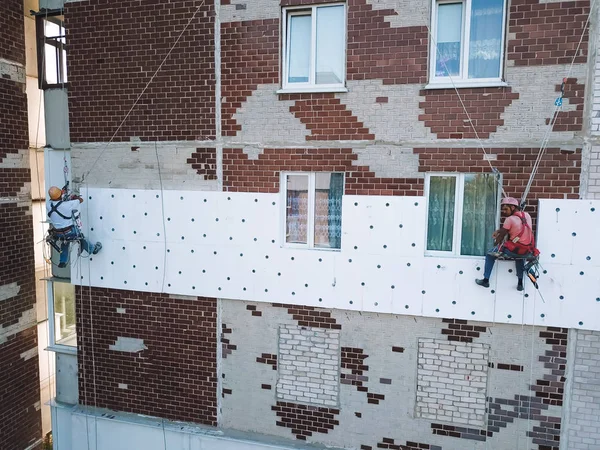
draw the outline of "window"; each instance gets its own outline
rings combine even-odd
[[[288,173],[282,175],[282,194],[284,198],[285,210],[284,240],[285,246],[328,249],[341,249],[341,241],[342,197],[344,189],[344,173]]]
[[[483,256],[492,246],[491,235],[498,225],[499,219],[499,212],[500,180],[496,174],[431,174],[426,177],[426,188],[428,203],[427,230],[426,248],[429,255],[456,255]]]
[[[432,42],[430,83],[472,83],[501,82],[503,61],[505,30],[505,0],[434,0],[432,31],[434,38]]]
[[[51,346],[56,345],[62,345],[72,347],[77,347],[76,330],[75,299],[75,286],[67,282],[48,281],[49,300],[51,298],[49,316],[51,336]]]
[[[331,4],[329,5],[294,8],[286,8],[282,11],[284,16],[283,41],[283,89],[326,90],[345,87],[345,63],[346,59],[345,44],[345,4]]]
[[[65,30],[63,20],[63,16],[58,12],[48,13],[44,12],[37,15],[36,20],[38,70],[39,87],[43,89],[57,87],[62,87],[67,83],[66,42]]]

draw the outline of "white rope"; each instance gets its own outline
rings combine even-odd
[[[562,101],[564,94],[564,88],[572,73],[573,67],[585,35],[596,1],[597,0],[592,0],[587,18],[582,30],[579,41],[574,53],[568,70],[566,75],[562,81],[560,103],[555,106],[554,112],[550,120],[540,147],[540,149],[529,179],[525,189],[521,198],[520,204],[524,205],[525,203],[534,179],[536,175],[549,142],[551,132],[558,118],[558,116],[562,107]]]
[[[83,181],[88,176],[107,149],[109,145],[115,137],[139,101],[145,93],[147,89],[163,66],[178,43],[180,39],[204,4],[205,0],[202,0],[200,4],[190,18],[181,32],[156,70],[139,95],[130,109],[122,120],[102,151],[100,153],[88,171],[83,175]]]
[[[185,32],[204,4],[205,0],[202,0],[171,47],[159,66],[136,99],[134,103],[121,122],[113,134],[88,171],[83,175],[82,180],[85,184],[86,197],[89,198],[89,184],[87,181],[87,177],[92,171],[104,153],[136,106],[139,101],[145,93],[147,89],[163,66]],[[88,296],[90,323],[91,344],[92,356],[92,376],[94,400],[94,406],[97,407],[96,376],[96,370],[94,350],[94,345],[92,304],[91,265],[88,263]],[[164,223],[164,200],[163,203],[163,225],[165,232],[165,266],[164,270],[166,270],[166,226]],[[86,223],[87,229],[89,232],[89,208],[86,208]],[[164,445],[166,450],[166,436],[163,420],[162,424]],[[94,416],[96,423],[96,428],[95,435],[97,448],[97,440],[98,436],[97,429],[97,420],[94,411]],[[159,175],[161,186],[161,199],[162,197],[162,178],[159,165]],[[164,271],[163,276],[163,286],[161,291],[164,291],[164,283],[166,274]],[[86,414],[86,425],[87,427],[88,414]],[[89,438],[89,428],[87,434]],[[84,355],[82,355],[82,360],[84,359]],[[87,398],[87,389],[85,395]],[[89,450],[89,440],[88,442],[88,450]],[[87,404],[87,400],[84,400]]]
[[[456,85],[444,60],[440,58],[448,77],[458,98],[462,108],[468,120],[469,124],[475,135],[481,149],[484,154],[484,158],[488,163],[494,175],[498,175],[499,171],[495,168],[491,162],[490,156],[483,143],[483,141],[480,137],[475,127],[472,119],[465,105]],[[437,55],[440,56],[436,40],[431,32],[430,27],[427,25],[428,34],[435,48]],[[498,176],[496,182],[500,188],[504,197],[506,197],[506,194],[500,180]]]

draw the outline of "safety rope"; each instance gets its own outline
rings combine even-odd
[[[443,58],[438,58],[442,63],[458,99],[465,114],[467,116],[468,122],[476,137],[480,148],[484,155],[484,159],[488,164],[493,174],[495,175],[497,184],[502,193],[503,197],[507,196],[501,182],[500,172],[498,170],[491,162],[491,157],[485,147],[482,139],[481,139],[468,110],[457,87]],[[429,26],[427,25],[428,34],[432,42],[438,57],[442,56],[438,48],[437,42],[434,37]]]
[[[185,32],[204,4],[206,0],[202,0],[170,48],[167,54],[163,59],[159,66],[148,81],[119,125],[103,149],[93,163],[88,171],[84,173],[82,177],[85,187],[85,196],[89,198],[89,183],[87,178],[109,146],[148,88],[165,63]],[[88,296],[90,323],[90,332],[92,336],[92,348],[93,382],[94,400],[96,397],[96,389],[95,378],[96,378],[95,367],[92,309],[91,265],[88,263]],[[167,447],[166,433],[164,425],[164,420],[162,420],[163,441],[165,450]],[[89,215],[89,208],[86,208],[86,225],[89,231],[90,224]],[[163,226],[166,228],[164,214],[164,204],[163,207]],[[161,185],[161,193],[162,191],[162,179],[159,168],[159,174]],[[164,255],[165,261],[167,251],[165,242]],[[97,446],[97,423],[96,425],[96,448]],[[164,275],[163,278],[163,287],[160,291],[164,291]],[[88,415],[86,413],[86,420]],[[97,405],[95,400],[95,406]]]
[[[532,184],[540,165],[541,161],[549,143],[550,135],[558,118],[561,109],[563,104],[565,86],[571,76],[574,64],[577,57],[592,15],[595,6],[596,0],[592,0],[589,12],[576,48],[568,70],[566,75],[562,80],[560,92],[560,96],[556,99],[554,104],[555,108],[550,120],[543,139],[535,162],[527,184],[520,201],[520,204],[523,210],[526,203],[526,200],[531,188]]]

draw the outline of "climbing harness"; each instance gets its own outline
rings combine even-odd
[[[498,246],[497,251],[487,253],[498,260],[524,261],[524,271],[536,289],[540,289],[537,282],[539,275],[539,258],[540,252],[535,246],[535,239],[532,231],[528,223],[524,212],[520,211],[516,211],[513,215],[517,216],[521,221],[522,227],[518,235],[512,239],[508,239]],[[519,242],[526,229],[530,229],[531,242],[525,245]],[[502,251],[506,250],[517,256],[508,255]]]
[[[72,224],[64,228],[57,229],[51,224],[46,235],[45,240],[50,246],[60,253],[64,245],[74,241],[79,242],[78,256],[81,255],[83,246],[81,241],[84,239],[83,231],[83,226],[79,210],[72,210],[70,216],[61,213],[58,209],[62,203],[70,200],[72,196],[68,193],[69,182],[68,181],[62,189],[63,194],[61,200],[50,203],[50,211],[47,213],[49,219],[54,213],[65,220],[70,220]]]

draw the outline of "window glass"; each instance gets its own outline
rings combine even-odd
[[[315,198],[314,215],[315,219],[314,230],[314,246],[322,248],[341,248],[341,227],[343,184],[343,173],[315,173]]]
[[[500,77],[501,62],[504,4],[504,0],[472,0],[469,51],[469,78],[496,78]]]
[[[453,238],[454,234],[455,202],[457,177],[451,176],[431,176],[429,184],[428,219],[427,242],[427,250],[440,251],[452,251]]]
[[[40,87],[44,88],[48,85],[55,85],[67,82],[67,61],[66,36],[65,29],[63,25],[63,16],[40,17],[37,18],[37,26],[40,27],[44,37],[38,41],[38,67],[40,75]]]
[[[436,76],[446,77],[449,76],[456,76],[460,74],[461,49],[462,35],[462,19],[463,7],[462,3],[445,3],[438,5],[438,12],[436,28],[437,32],[436,71]]]
[[[45,44],[44,51],[45,49],[45,61],[44,59],[46,82],[49,84],[58,84],[58,78],[57,67],[59,67],[58,60],[58,50],[54,45]]]
[[[66,345],[75,347],[77,345],[76,338],[75,296],[75,286],[69,283],[53,282],[54,321],[55,325],[55,340],[56,344]]]
[[[461,255],[467,255],[480,256],[484,255],[491,246],[491,237],[496,225],[498,190],[498,184],[496,176],[492,174],[465,174],[464,179],[463,212],[462,223],[461,248]]]
[[[288,83],[308,82],[310,69],[311,37],[311,15],[289,15],[289,29],[288,76]]]
[[[286,243],[298,243],[307,244],[308,217],[309,185],[309,179],[308,175],[286,175],[287,194],[286,203]]]
[[[317,9],[316,42],[316,84],[339,84],[343,82],[344,64],[344,59],[345,55],[344,50],[345,43],[344,22],[344,6],[340,6],[322,7]]]

